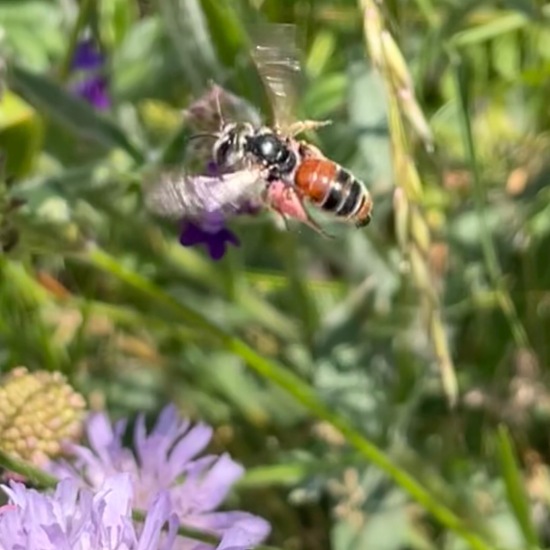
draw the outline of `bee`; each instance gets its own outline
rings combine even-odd
[[[264,31],[253,52],[253,56],[270,97],[273,110],[275,129],[271,132],[267,129],[257,136],[259,146],[254,151],[259,160],[268,165],[271,181],[280,180],[293,187],[298,196],[330,214],[339,221],[351,222],[360,227],[367,225],[371,220],[373,205],[371,196],[365,184],[341,166],[324,155],[319,149],[304,141],[295,140],[295,136],[303,131],[316,129],[330,123],[329,121],[293,121],[293,117],[297,86],[295,81],[300,72],[300,65],[297,53],[294,25],[275,25]]]
[[[293,117],[296,100],[296,78],[301,74],[293,25],[276,24],[265,27],[253,51],[253,57],[268,94],[273,111],[273,127],[247,122],[225,122],[222,113],[220,96],[233,102],[234,97],[217,87],[213,87],[206,102],[215,100],[219,123],[219,131],[196,134],[193,138],[214,138],[211,154],[217,174],[195,176],[175,171],[165,171],[147,191],[146,200],[150,210],[163,216],[194,221],[212,217],[227,217],[240,212],[246,204],[258,209],[266,205],[283,216],[296,219],[326,235],[304,206],[304,201],[331,214],[336,220],[354,223],[358,227],[366,225],[371,219],[372,199],[364,184],[342,167],[326,157],[313,145],[295,138],[300,133],[326,125],[329,121],[294,121]]]

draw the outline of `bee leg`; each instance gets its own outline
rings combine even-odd
[[[329,239],[334,239],[335,237],[324,230],[312,217],[307,209],[301,196],[297,194],[295,189],[293,185],[286,183],[286,192],[289,196],[293,194],[299,202],[301,206],[305,219],[302,221],[308,226],[322,236]]]
[[[330,239],[334,239],[335,237],[327,232],[307,213],[307,219],[306,224],[312,229],[322,236],[322,237]]]
[[[291,124],[287,130],[287,134],[292,137],[298,134],[302,133],[306,131],[317,130],[318,128],[326,126],[332,124],[332,120],[315,121],[317,120],[306,120],[302,121],[298,121]]]

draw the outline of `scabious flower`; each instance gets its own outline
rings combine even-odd
[[[132,509],[134,497],[130,474],[118,474],[107,478],[95,491],[81,486],[76,479],[67,479],[60,482],[53,494],[43,494],[14,481],[2,488],[9,498],[9,503],[0,508],[0,549],[5,550],[23,550],[27,549],[54,550],[169,550],[174,548],[178,525],[177,517],[171,512],[168,494],[160,491],[150,505],[143,523],[133,522]]]
[[[123,446],[122,439],[127,423],[123,420],[112,426],[105,414],[97,413],[90,416],[86,428],[89,448],[72,444],[67,447],[74,458],[73,462],[59,461],[50,463],[48,470],[62,479],[69,478],[78,480],[85,486],[97,489],[111,476],[123,472],[129,475],[134,492],[134,507],[145,510],[149,509],[159,493],[167,493],[171,508],[183,526],[197,529],[221,538],[217,546],[181,536],[177,538],[174,548],[178,550],[247,550],[264,541],[270,530],[269,524],[263,519],[242,511],[221,512],[216,510],[223,501],[234,482],[243,475],[243,468],[232,460],[227,454],[197,457],[206,447],[212,437],[212,428],[204,424],[193,425],[179,416],[174,406],[168,406],[161,413],[154,428],[148,434],[143,415],[139,416],[134,429],[134,450]]]
[[[104,73],[105,62],[105,58],[99,50],[93,40],[89,38],[78,43],[73,57],[71,67],[72,73],[76,75],[77,79],[72,85],[71,88],[74,93],[84,99],[98,110],[108,109],[110,105],[110,99],[108,91],[108,80]]]

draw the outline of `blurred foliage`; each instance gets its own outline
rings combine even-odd
[[[18,365],[63,372],[94,408],[108,407],[115,416],[143,410],[153,414],[170,399],[189,415],[216,425],[216,444],[247,465],[248,473],[234,498],[273,522],[272,545],[291,550],[522,548],[549,547],[550,375],[550,165],[550,5],[538,0],[384,2],[388,27],[404,55],[419,100],[435,138],[431,153],[410,131],[407,153],[422,177],[422,212],[430,231],[429,267],[458,379],[458,405],[449,407],[409,263],[400,252],[393,205],[396,168],[391,154],[387,88],[367,56],[360,4],[350,0],[80,0],[0,0],[0,52],[7,67],[0,105],[0,145],[6,156],[5,177],[0,183],[0,234],[5,252],[0,258],[0,370],[6,372]],[[169,154],[183,154],[188,134],[180,112],[213,81],[257,106],[269,121],[269,104],[250,58],[251,37],[258,24],[265,20],[297,24],[305,75],[296,116],[334,120],[310,139],[367,183],[375,199],[374,221],[365,231],[326,223],[336,238],[330,241],[303,227],[280,230],[269,215],[234,223],[243,244],[213,264],[202,251],[178,246],[178,228],[153,218],[142,208],[142,173]],[[112,108],[102,114],[70,92],[70,63],[77,41],[90,32],[106,53]],[[350,431],[334,429],[327,411],[334,411],[377,449],[397,465],[391,476],[365,461]],[[408,494],[402,472],[408,472],[442,507],[436,523],[433,505]],[[294,377],[284,378],[275,365],[282,364]]]

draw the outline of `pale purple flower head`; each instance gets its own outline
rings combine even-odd
[[[161,413],[154,428],[148,433],[146,429],[144,415],[139,416],[135,426],[133,450],[122,445],[122,437],[126,427],[126,421],[121,421],[112,426],[105,414],[95,413],[88,420],[86,430],[90,448],[70,444],[69,449],[76,459],[71,463],[65,461],[50,463],[49,470],[60,478],[70,477],[80,480],[82,484],[97,489],[109,476],[122,472],[129,474],[134,492],[134,506],[145,510],[149,509],[159,492],[166,492],[172,510],[183,525],[220,537],[220,542],[217,546],[182,537],[177,538],[174,548],[178,550],[247,550],[262,542],[270,532],[269,524],[264,520],[251,514],[239,511],[225,512],[216,511],[237,479],[243,474],[243,468],[232,460],[227,454],[198,456],[208,444],[212,435],[212,428],[204,424],[191,425],[189,421],[182,419],[174,406],[168,406]]]
[[[71,69],[78,79],[71,86],[72,92],[84,99],[98,110],[103,110],[109,108],[110,104],[110,99],[108,89],[108,80],[103,72],[105,64],[105,58],[91,38],[78,42],[72,61]]]
[[[178,525],[177,517],[170,511],[169,496],[160,491],[150,505],[143,523],[137,523],[132,520],[133,489],[129,474],[119,474],[106,478],[96,492],[83,486],[75,479],[67,479],[60,482],[53,494],[43,494],[14,481],[2,488],[9,498],[9,504],[0,508],[0,549],[8,550],[38,549],[43,550],[170,550],[174,548]]]

